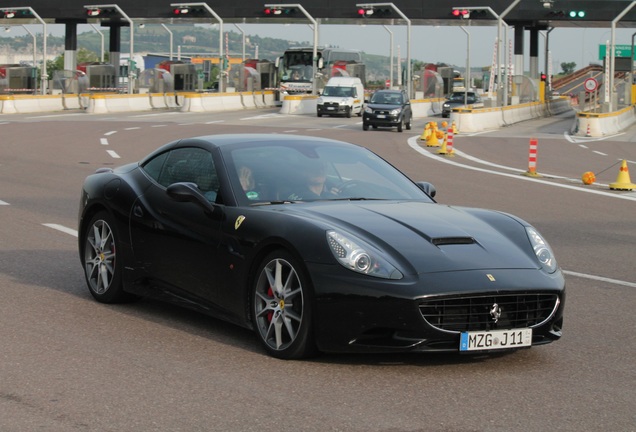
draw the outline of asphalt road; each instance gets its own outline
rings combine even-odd
[[[634,366],[636,318],[636,192],[610,191],[607,185],[617,179],[621,159],[629,161],[636,181],[636,129],[603,140],[575,139],[565,134],[573,117],[543,119],[484,134],[455,137],[456,157],[439,156],[436,149],[423,147],[418,140],[427,119],[416,119],[412,131],[362,131],[360,119],[281,116],[274,110],[255,110],[218,114],[164,113],[131,113],[123,115],[91,115],[80,113],[0,116],[0,431],[344,431],[348,432],[479,431],[636,431],[636,370]],[[190,311],[148,300],[126,305],[104,305],[91,300],[83,278],[75,237],[80,186],[84,177],[100,167],[134,162],[163,143],[182,137],[227,132],[292,133],[323,136],[354,142],[371,148],[416,180],[429,180],[437,186],[439,203],[486,207],[513,213],[531,222],[548,238],[566,275],[567,293],[563,339],[555,343],[513,353],[474,357],[451,355],[325,355],[309,361],[281,361],[266,356],[251,332]],[[528,167],[529,137],[538,138],[538,179],[521,175]],[[585,187],[579,179],[585,170],[597,173],[598,183]]]

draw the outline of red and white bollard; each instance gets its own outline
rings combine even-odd
[[[537,161],[537,151],[538,141],[535,137],[530,139],[529,153],[528,166],[528,170],[524,175],[533,176],[540,176],[536,171]]]

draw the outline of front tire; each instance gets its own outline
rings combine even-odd
[[[363,127],[362,127],[364,131],[368,131],[369,127],[369,125],[368,124],[363,122]]]
[[[257,335],[269,355],[282,359],[300,359],[317,354],[312,328],[312,294],[308,279],[305,275],[301,265],[291,254],[283,250],[278,250],[269,254],[260,265],[252,289],[252,307],[253,319]]]
[[[398,132],[402,132],[403,130],[403,119],[401,119],[398,124],[397,126],[397,130]]]
[[[117,258],[118,242],[118,237],[114,221],[107,212],[103,211],[96,214],[89,223],[84,234],[84,246],[82,263],[87,284],[90,292],[97,301],[104,303],[117,303],[131,300],[135,297],[123,291],[122,272],[123,263]]]

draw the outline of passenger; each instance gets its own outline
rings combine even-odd
[[[239,179],[242,188],[245,193],[247,198],[251,200],[255,200],[259,199],[259,193],[254,190],[256,186],[252,170],[246,166],[241,166],[238,171]]]
[[[298,81],[302,78],[301,77],[298,71],[294,71],[292,74],[292,80],[297,81]]]

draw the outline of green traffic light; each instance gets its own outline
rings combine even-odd
[[[569,14],[570,18],[584,18],[586,14],[585,11],[570,11]]]

